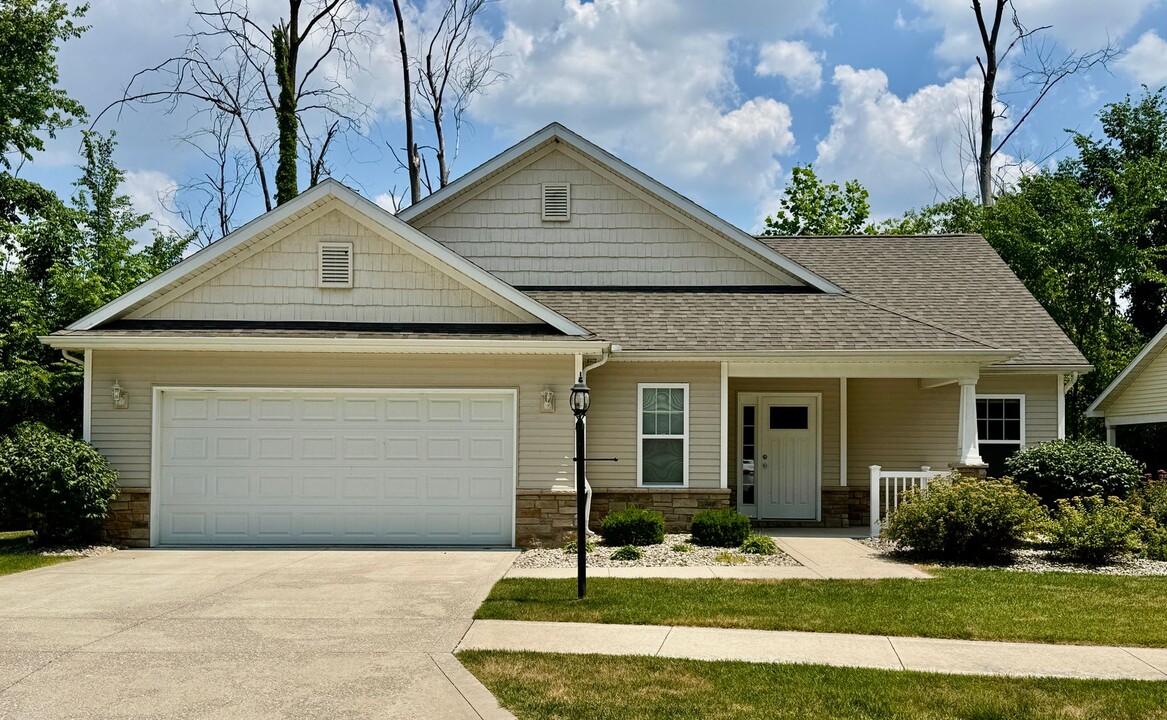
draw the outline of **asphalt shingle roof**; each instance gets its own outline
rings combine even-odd
[[[995,347],[1019,350],[1020,354],[1003,365],[1086,366],[1087,361],[989,244],[979,235],[923,236],[764,237],[758,238],[775,250],[837,284],[856,297],[974,338]]]
[[[989,350],[993,347],[922,321],[903,316],[847,295],[751,292],[688,292],[531,290],[527,294],[608,341],[622,345],[625,350],[717,352],[783,350],[882,350],[931,348],[957,350]]]

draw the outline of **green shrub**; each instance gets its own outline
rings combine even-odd
[[[749,518],[731,509],[719,509],[717,510],[704,510],[695,514],[691,526],[691,533],[694,541],[700,545],[720,547],[738,547],[751,535],[751,524]]]
[[[753,535],[743,542],[740,548],[741,552],[746,554],[769,555],[773,555],[777,554],[778,548],[775,542],[771,537],[763,535]]]
[[[612,560],[623,561],[636,561],[642,559],[644,555],[643,551],[639,547],[630,544],[617,549],[610,556]]]
[[[1022,542],[1027,532],[1039,526],[1046,516],[1037,499],[1010,480],[977,480],[956,476],[931,482],[927,491],[911,491],[901,501],[899,507],[888,515],[884,522],[884,536],[919,554],[943,558],[973,560],[993,560],[1005,557]]]
[[[659,511],[631,506],[625,509],[609,512],[600,523],[600,532],[608,545],[634,545],[641,546],[663,543],[665,526],[663,515]]]
[[[97,537],[100,525],[117,493],[117,474],[94,448],[86,443],[55,432],[40,423],[28,422],[16,426],[6,435],[0,437],[0,529],[30,529],[36,532],[38,543],[83,541]]]
[[[1143,555],[1152,560],[1167,560],[1167,479],[1161,475],[1156,479],[1146,478],[1141,486],[1131,495],[1130,502],[1137,508],[1144,519],[1143,528]]]
[[[1096,495],[1126,497],[1140,482],[1143,469],[1141,464],[1122,450],[1099,442],[1079,440],[1064,440],[1035,445],[1021,450],[1009,457],[1005,464],[1010,475],[1028,491],[1038,496],[1044,504],[1052,508],[1059,499]]]
[[[1059,554],[1071,559],[1089,563],[1104,563],[1141,548],[1144,518],[1135,507],[1116,497],[1104,498],[1093,496],[1063,500],[1058,500],[1057,509],[1049,526],[1053,549]]]
[[[694,549],[692,545],[685,543],[680,543],[672,545],[671,550],[678,553],[690,553],[694,551]]]
[[[563,552],[569,554],[576,554],[578,549],[578,543],[576,539],[572,539],[563,546]],[[590,538],[585,541],[585,553],[592,553],[595,549],[595,544]]]

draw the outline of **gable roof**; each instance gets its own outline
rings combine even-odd
[[[1085,414],[1089,417],[1104,417],[1106,408],[1125,391],[1154,360],[1167,349],[1167,326],[1165,326],[1140,351],[1135,357],[1088,407]]]
[[[411,223],[477,187],[502,171],[552,143],[562,143],[658,200],[672,207],[729,240],[743,250],[818,290],[829,293],[839,293],[843,290],[830,281],[756,239],[752,236],[560,124],[552,123],[469,172],[443,188],[399,212],[397,217]]]
[[[984,238],[978,235],[943,235],[909,236],[867,235],[862,236],[792,237],[761,237],[761,241],[834,282],[859,299],[975,339],[994,347],[1016,349],[1019,354],[999,367],[1089,371],[1091,365]]]
[[[392,214],[334,179],[327,179],[284,204],[250,222],[229,235],[195,253],[159,275],[68,326],[67,330],[91,330],[104,323],[118,319],[148,301],[208,268],[238,256],[250,246],[285,226],[298,220],[332,200],[338,200],[369,221],[402,239],[420,256],[430,258],[469,284],[516,307],[567,335],[578,336],[591,335],[589,331],[541,304],[402,221]]]

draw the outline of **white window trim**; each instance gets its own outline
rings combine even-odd
[[[689,456],[690,414],[690,394],[689,383],[638,383],[636,399],[637,407],[637,436],[636,459],[637,487],[662,488],[687,488],[689,484],[689,474],[690,460]],[[646,436],[643,431],[643,393],[645,389],[684,389],[684,435],[663,435],[655,434]],[[646,437],[668,439],[681,439],[683,443],[682,457],[683,461],[683,480],[681,484],[644,484],[643,479],[642,452],[643,442]]]
[[[976,394],[975,400],[1020,400],[1020,426],[1019,430],[1020,436],[1019,440],[1015,441],[1011,440],[987,440],[979,438],[979,426],[978,429],[978,444],[983,445],[987,444],[994,445],[1019,445],[1020,448],[1026,448],[1026,398],[1025,394]]]
[[[736,458],[737,486],[736,498],[738,511],[753,517],[757,517],[757,471],[755,466],[754,486],[755,490],[755,503],[744,504],[744,468],[743,464],[744,444],[744,410],[747,406],[755,408],[754,426],[755,430],[754,446],[755,450],[755,463],[759,436],[758,431],[758,393],[738,393],[737,422],[737,454]]]

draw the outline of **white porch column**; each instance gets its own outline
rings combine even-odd
[[[976,378],[961,378],[959,382],[960,391],[959,420],[960,465],[983,465],[984,463],[979,452],[979,443],[976,410]]]
[[[1110,425],[1108,424],[1106,427],[1106,443],[1111,446],[1117,446],[1116,435],[1116,426]]]
[[[720,488],[728,489],[728,482],[729,420],[728,416],[729,408],[729,385],[728,362],[722,362],[720,369],[721,373],[720,386]],[[736,499],[732,504],[736,507]]]
[[[840,381],[840,399],[839,403],[840,413],[840,445],[839,456],[840,472],[839,485],[845,487],[848,483],[847,433],[848,427],[847,423],[848,407],[848,380],[845,376]]]
[[[93,362],[93,353],[92,349],[85,349],[84,354],[83,385],[83,426],[82,439],[86,442],[92,442],[92,436]]]

